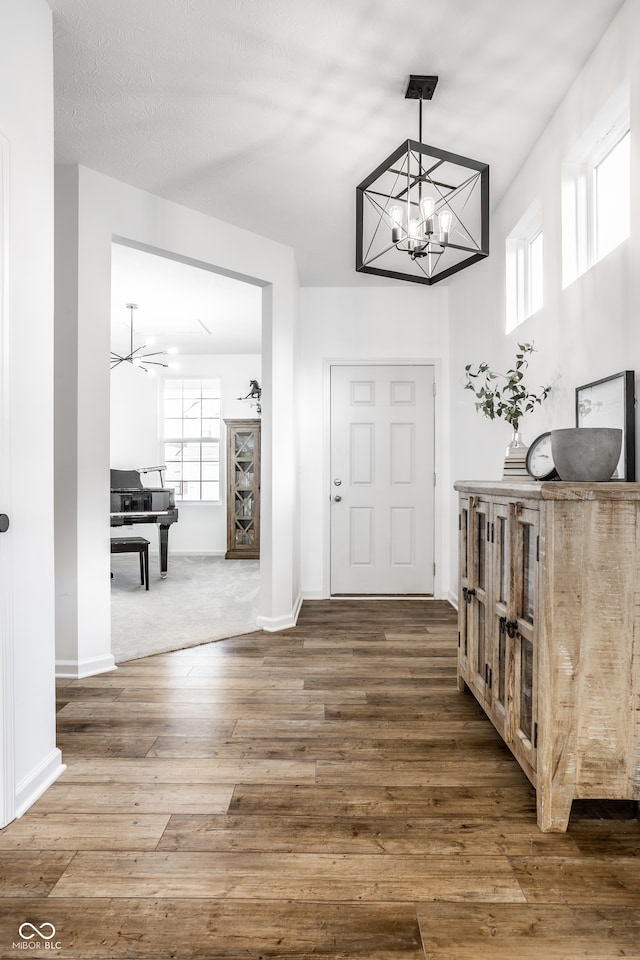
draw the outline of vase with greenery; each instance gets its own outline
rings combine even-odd
[[[494,372],[485,361],[479,364],[467,364],[465,368],[466,380],[465,389],[471,390],[476,397],[475,409],[490,419],[502,418],[512,426],[513,434],[507,452],[526,448],[520,437],[520,423],[524,415],[532,410],[546,399],[551,390],[550,386],[541,387],[537,393],[531,391],[524,381],[525,374],[529,364],[529,357],[534,351],[533,342],[518,343],[515,366],[504,373]]]

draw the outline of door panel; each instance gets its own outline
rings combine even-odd
[[[332,594],[433,594],[434,426],[433,367],[424,365],[384,365],[342,366],[331,367],[331,589]]]

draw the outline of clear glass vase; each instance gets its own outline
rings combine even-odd
[[[523,441],[518,428],[513,428],[513,433],[505,452],[507,457],[520,457],[524,454],[526,457],[527,446]]]

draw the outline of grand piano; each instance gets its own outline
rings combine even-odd
[[[166,578],[168,562],[168,534],[170,525],[178,520],[178,511],[175,505],[174,491],[163,486],[164,467],[149,467],[129,470],[111,470],[111,490],[110,523],[111,527],[131,526],[135,524],[156,523],[158,527],[161,578]],[[161,487],[147,487],[142,484],[141,474],[159,471]]]

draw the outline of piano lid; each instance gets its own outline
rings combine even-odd
[[[139,470],[130,470],[110,469],[110,485],[112,490],[142,490],[143,486],[141,480]]]

